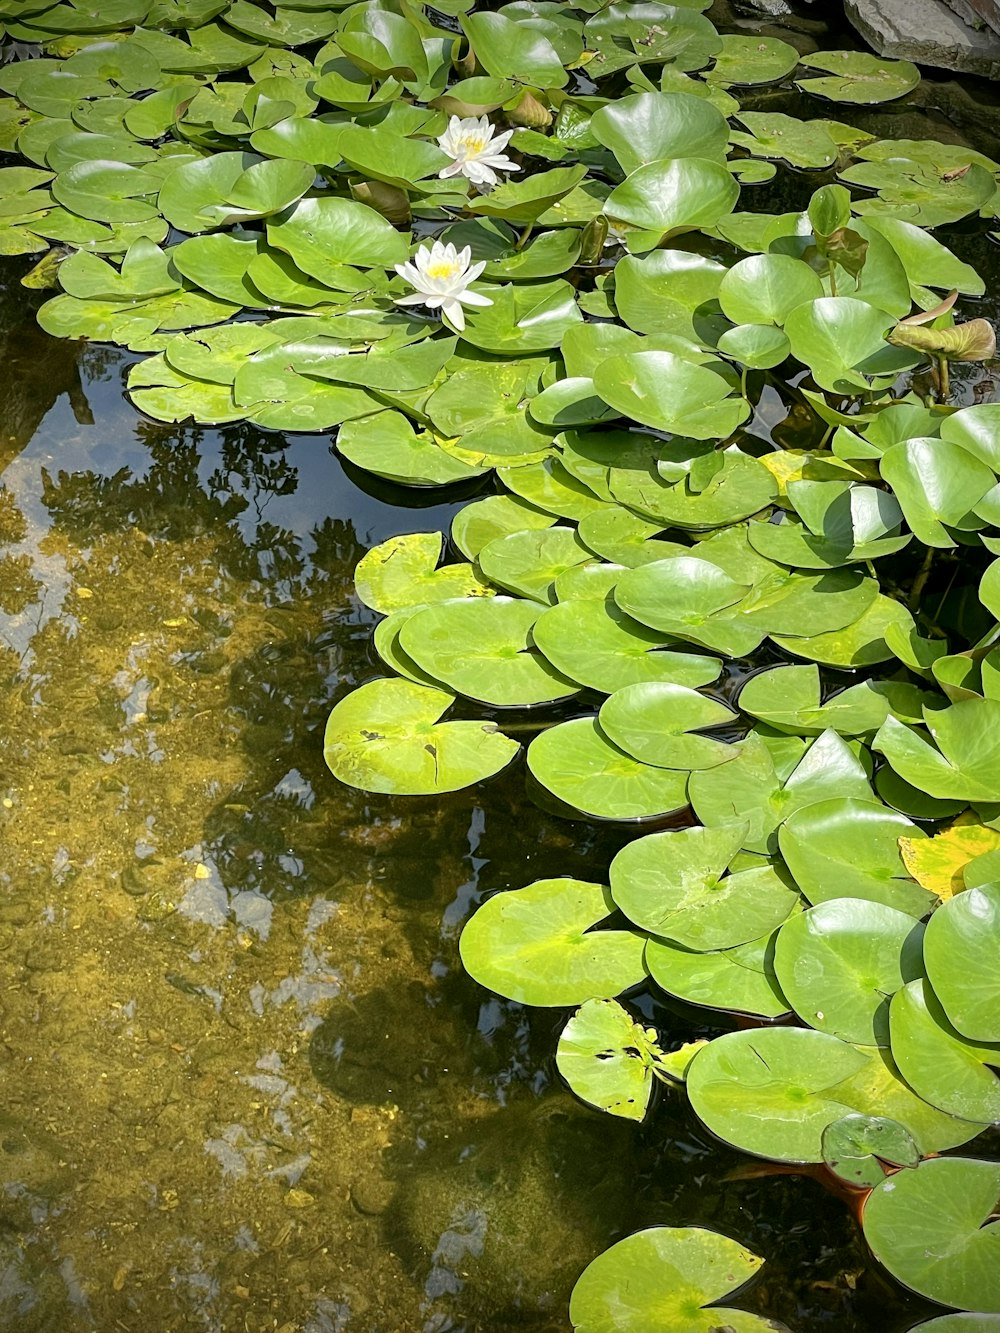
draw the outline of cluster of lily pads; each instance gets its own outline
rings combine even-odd
[[[571,1007],[556,1062],[581,1099],[612,1114],[642,1120],[657,1086],[683,1088],[707,1129],[751,1156],[817,1167],[864,1198],[863,1227],[872,1252],[904,1285],[958,1311],[921,1326],[939,1333],[996,1333],[1000,1318],[1000,1164],[946,1153],[1000,1120],[1000,559],[1000,405],[950,406],[949,365],[992,358],[995,336],[986,320],[955,323],[955,300],[984,294],[983,279],[927,229],[1000,212],[997,162],[951,144],[881,139],[824,114],[824,103],[873,104],[905,96],[920,80],[915,67],[847,50],[806,56],[777,38],[718,34],[698,0],[682,4],[520,1],[477,11],[470,0],[264,3],[235,0],[0,0],[0,21],[16,58],[0,68],[0,183],[0,254],[41,256],[26,283],[61,288],[38,315],[50,334],[118,343],[137,353],[128,393],[148,417],[338,433],[335,446],[352,465],[395,484],[489,489],[458,513],[449,532],[399,536],[371,550],[356,567],[357,597],[380,615],[374,644],[389,673],[345,695],[330,714],[325,755],[338,779],[370,792],[431,796],[493,777],[525,750],[532,791],[571,817],[672,823],[626,844],[605,884],[550,879],[488,898],[461,937],[466,969],[491,990],[527,1004]],[[619,1242],[586,1269],[572,1297],[571,1320],[583,1332],[779,1327],[749,1312],[720,1306],[762,1263],[733,1240],[697,1229],[655,1227]],[[615,998],[644,985],[742,1027],[671,1052]],[[740,211],[741,189],[772,179],[778,165],[828,173],[803,212]],[[941,625],[921,601],[936,558],[962,570],[963,612]],[[791,82],[817,104],[812,120],[752,108],[754,88]],[[794,406],[811,443],[791,448],[759,425],[767,394]]]

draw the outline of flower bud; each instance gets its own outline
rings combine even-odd
[[[359,181],[350,185],[352,196],[358,201],[364,203],[378,212],[394,225],[400,226],[408,224],[412,218],[409,199],[406,193],[395,186],[379,181]]]

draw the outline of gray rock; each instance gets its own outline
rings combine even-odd
[[[988,30],[977,31],[965,24],[959,16],[940,0],[845,0],[845,13],[856,29],[881,55],[1000,80],[1000,37]]]
[[[1000,33],[1000,3],[996,0],[945,0],[945,3],[961,17],[965,23],[980,30],[986,23],[995,32]]]

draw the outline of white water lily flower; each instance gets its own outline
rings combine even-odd
[[[483,307],[493,305],[492,300],[480,294],[469,290],[470,284],[479,277],[485,267],[485,260],[471,265],[471,248],[467,246],[458,252],[453,244],[435,241],[429,250],[425,245],[419,246],[412,262],[395,265],[395,271],[415,288],[415,294],[396,299],[396,303],[402,305],[423,304],[431,308],[440,308],[442,313],[459,333],[465,329],[464,305]]]
[[[495,185],[498,180],[497,171],[520,171],[519,167],[503,154],[514,130],[497,134],[487,116],[478,118],[451,116],[447,130],[436,140],[444,152],[455,160],[439,172],[439,179],[461,174],[477,185]]]

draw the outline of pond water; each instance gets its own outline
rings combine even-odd
[[[27,1333],[205,1329],[211,1333],[425,1333],[565,1330],[568,1291],[587,1262],[621,1235],[652,1224],[702,1224],[738,1237],[769,1262],[745,1303],[803,1333],[899,1333],[931,1310],[873,1266],[847,1209],[806,1176],[745,1177],[746,1159],[718,1145],[669,1092],[642,1129],[583,1108],[560,1084],[552,1057],[563,1018],[493,998],[463,975],[456,952],[459,929],[483,895],[554,874],[596,879],[633,831],[548,814],[527,796],[523,766],[474,791],[426,802],[366,796],[335,783],[323,765],[320,736],[331,702],[381,671],[370,644],[374,616],[352,597],[352,569],[366,550],[395,533],[446,527],[469,492],[430,502],[345,470],[325,437],[285,437],[248,427],[167,427],[143,421],[123,397],[127,353],[49,339],[34,327],[34,297],[17,285],[24,263],[0,264],[0,468],[0,815],[5,853],[0,871],[0,1328]],[[648,1017],[678,1041],[712,1033],[692,1011],[638,998]],[[921,112],[928,136],[956,138],[957,129],[933,110]]]

